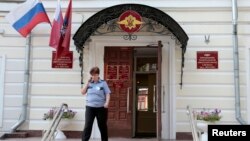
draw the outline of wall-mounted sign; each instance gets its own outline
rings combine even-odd
[[[56,56],[56,51],[53,51],[52,54],[52,68],[66,68],[68,69],[73,67],[73,51],[69,51],[67,54],[63,53],[62,54],[58,59]]]
[[[143,22],[142,23],[142,19],[140,15],[140,14],[135,11],[131,10],[127,10],[129,11],[126,11],[120,15],[119,20],[117,23],[119,24],[121,29],[126,32],[129,33],[137,32],[140,28]]]
[[[106,75],[108,80],[111,79],[118,79],[118,66],[116,65],[107,65],[106,70],[106,74],[108,75]]]
[[[106,72],[107,80],[129,80],[130,76],[130,66],[128,65],[107,65],[106,68]]]
[[[218,69],[218,51],[197,51],[197,69]]]

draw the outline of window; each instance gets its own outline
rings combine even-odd
[[[142,87],[138,88],[138,94],[137,107],[138,111],[148,111],[148,88],[146,87]]]

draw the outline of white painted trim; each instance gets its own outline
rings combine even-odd
[[[74,0],[72,4],[73,8],[73,11],[99,11],[102,9],[112,6],[116,5],[121,4],[133,3],[146,5],[154,7],[161,9],[178,8],[191,8],[193,9],[198,8],[202,9],[207,8],[231,8],[231,1],[229,0],[209,0],[209,2],[204,0],[175,0],[153,0],[155,1],[149,0],[136,0],[138,1],[130,0],[124,0],[120,1],[116,0],[104,0],[106,1],[100,0]],[[15,3],[1,2],[0,7],[1,11],[9,11],[15,8],[18,4]],[[43,0],[44,7],[45,7],[47,11],[54,11],[56,4],[57,1],[45,0]],[[242,0],[238,1],[238,7],[241,8],[249,8],[250,6],[250,1],[248,0]],[[68,4],[68,1],[62,1],[61,4],[62,8],[66,8]]]
[[[161,79],[162,87],[162,124],[162,138],[164,139],[168,139],[170,138],[171,130],[169,130],[171,125],[171,118],[169,112],[170,114],[170,105],[169,101],[170,97],[171,94],[169,93],[170,85],[169,87],[170,81],[170,62],[168,61],[172,60],[170,58],[170,53],[171,55],[170,49],[171,45],[170,44],[170,40],[166,42],[168,43],[162,43],[163,47],[162,48],[162,69]]]
[[[172,129],[170,131],[170,139],[176,139],[176,90],[175,92],[176,88],[176,65],[175,67],[176,62],[175,53],[176,45],[174,40],[170,41],[170,50],[169,68],[169,96],[170,94],[169,103],[169,110],[172,115],[171,117],[170,115],[170,128],[168,129]]]
[[[246,106],[247,112],[247,123],[250,124],[250,47],[247,47],[246,50],[246,55],[245,53],[246,59],[246,64],[247,68],[246,66],[247,71],[246,69],[247,77],[246,75],[247,80],[245,81],[247,81],[247,85],[246,88],[247,88],[246,92],[247,92],[246,98],[247,108]]]
[[[3,125],[3,118],[4,102],[4,88],[5,84],[4,86],[5,74],[5,68],[6,60],[5,55],[0,55],[0,58],[3,58],[1,59],[1,63],[0,70],[1,68],[0,73],[0,127],[4,126]]]
[[[170,63],[166,66],[169,66],[168,71],[168,78],[171,78],[169,83],[167,87],[167,93],[170,97],[168,101],[167,102],[172,105],[170,107],[169,105],[166,113],[162,113],[162,116],[172,116],[166,118],[167,120],[168,127],[163,132],[162,130],[162,134],[166,134],[167,131],[168,137],[167,135],[166,139],[172,138],[170,139],[175,139],[176,137],[176,110],[175,101],[176,99],[175,84],[175,41],[169,36],[138,36],[137,40],[133,41],[129,41],[125,40],[120,36],[92,36],[89,48],[89,63],[88,61],[89,66],[93,66],[94,65],[100,67],[100,69],[104,68],[104,47],[107,46],[136,46],[157,45],[158,40],[161,40],[163,45],[170,48],[168,51],[168,55],[170,55],[169,62]],[[100,138],[100,136],[97,125],[93,125],[93,136],[92,138]],[[103,71],[100,72],[100,77],[103,78],[104,74],[103,75]]]

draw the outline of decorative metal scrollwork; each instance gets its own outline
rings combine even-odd
[[[127,35],[123,35],[123,39],[126,40],[136,40],[137,39],[137,35],[129,34]]]
[[[124,39],[131,40],[136,40],[139,35],[143,32],[152,33],[154,36],[159,35],[168,35],[175,39],[177,44],[181,44],[182,54],[181,76],[180,85],[182,85],[182,81],[184,62],[184,56],[188,40],[189,39],[187,35],[178,23],[174,20],[166,13],[158,9],[149,6],[137,4],[123,4],[119,5],[116,5],[102,10],[98,12],[82,24],[75,34],[73,38],[77,50],[80,54],[80,65],[82,68],[82,57],[83,53],[81,51],[85,43],[90,36],[97,35],[108,35],[116,33],[120,33]],[[131,34],[124,35],[125,32],[122,33],[118,25],[116,24],[117,20],[122,13],[128,10],[132,10],[138,12],[142,16],[144,24],[141,27],[140,32]]]
[[[99,27],[96,31],[92,33],[92,36],[97,35],[110,35],[110,33],[114,34],[115,33],[122,36],[121,37],[126,40],[136,40],[138,35],[139,36],[142,33],[154,33],[154,36],[163,35],[169,35],[175,39],[176,39],[175,35],[173,35],[166,27],[162,25],[157,22],[147,18],[143,17],[143,23],[140,29],[138,31],[140,32],[128,33],[124,32],[117,23],[118,22],[118,18],[112,20],[106,23],[105,23]]]

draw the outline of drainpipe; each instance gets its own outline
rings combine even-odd
[[[29,85],[30,69],[29,70],[30,66],[30,56],[31,40],[31,33],[26,40],[25,57],[25,69],[24,80],[23,87],[24,85],[23,92],[23,99],[22,110],[21,117],[17,123],[13,126],[11,127],[11,131],[12,133],[16,131],[18,127],[22,125],[25,121],[27,117],[27,113],[28,99]]]
[[[239,61],[238,44],[237,27],[238,13],[237,4],[237,0],[232,0],[232,15],[233,33],[233,37],[232,35],[233,41],[233,51],[234,69],[234,75],[235,99],[235,114],[237,121],[241,124],[246,124],[246,123],[242,118],[241,114],[240,101],[240,92],[239,69]]]

